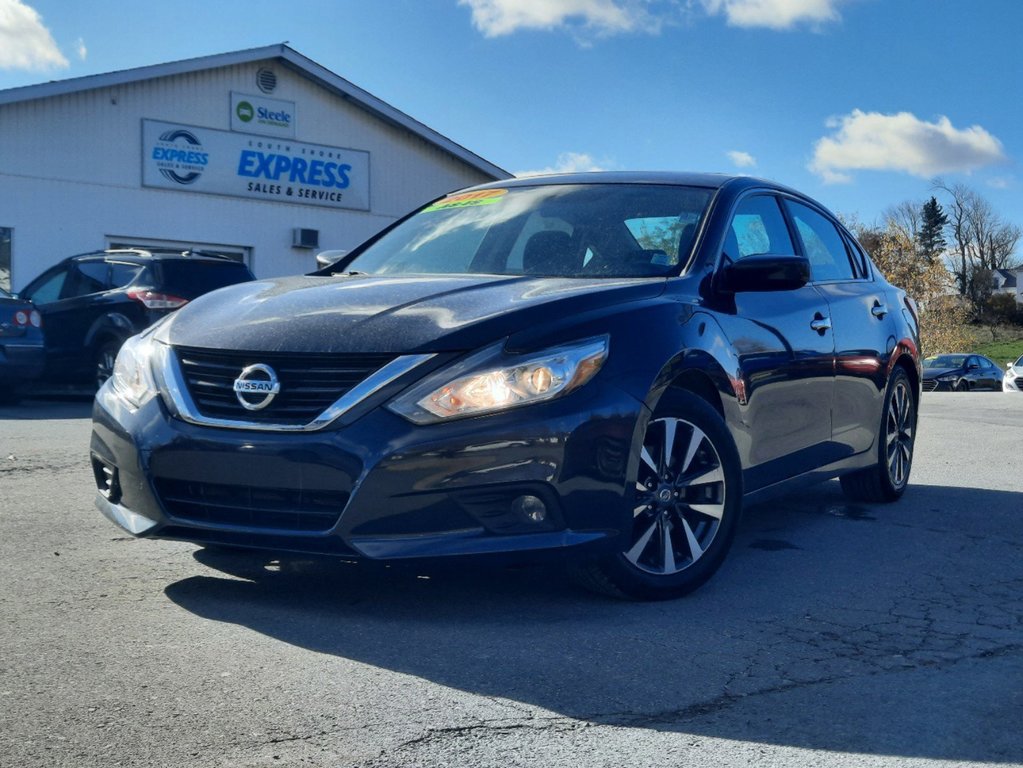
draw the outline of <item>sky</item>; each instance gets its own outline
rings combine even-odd
[[[0,0],[0,89],[287,42],[289,46],[511,173],[584,170],[684,170],[750,174],[772,179],[804,191],[841,215],[881,225],[885,209],[905,201],[924,201],[935,193],[933,179],[973,186],[1008,221],[1023,227],[1023,0],[290,0],[177,0],[172,4],[119,0]]]

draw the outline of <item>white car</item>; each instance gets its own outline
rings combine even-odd
[[[1013,363],[1009,364],[1003,377],[1002,390],[1005,392],[1014,391],[1016,392],[1023,391],[1023,354]]]

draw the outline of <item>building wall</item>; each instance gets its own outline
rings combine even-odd
[[[70,254],[106,247],[109,243],[138,240],[231,246],[248,250],[257,277],[299,273],[314,269],[313,251],[291,248],[293,227],[320,230],[320,249],[352,247],[421,203],[453,189],[492,180],[485,174],[404,129],[390,125],[274,59],[0,106],[0,227],[12,227],[12,281],[15,291],[44,269]],[[150,119],[229,131],[232,91],[258,95],[255,78],[260,67],[271,67],[279,81],[271,98],[296,102],[296,141],[370,152],[370,212],[308,205],[142,187],[142,119]]]

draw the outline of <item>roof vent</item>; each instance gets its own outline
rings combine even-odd
[[[258,88],[265,93],[271,93],[277,88],[277,78],[275,73],[271,69],[263,68],[258,71],[256,78]]]

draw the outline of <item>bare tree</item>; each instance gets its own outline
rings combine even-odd
[[[922,224],[922,204],[916,201],[906,201],[889,207],[882,214],[882,218],[886,225],[893,227],[912,242],[917,242]]]
[[[1023,234],[1021,227],[1005,222],[988,201],[971,188],[963,184],[948,185],[939,178],[934,180],[933,187],[948,195],[947,218],[947,237],[951,267],[960,294],[969,297],[977,306],[992,292],[991,277],[994,270],[1016,267],[1015,250]]]

